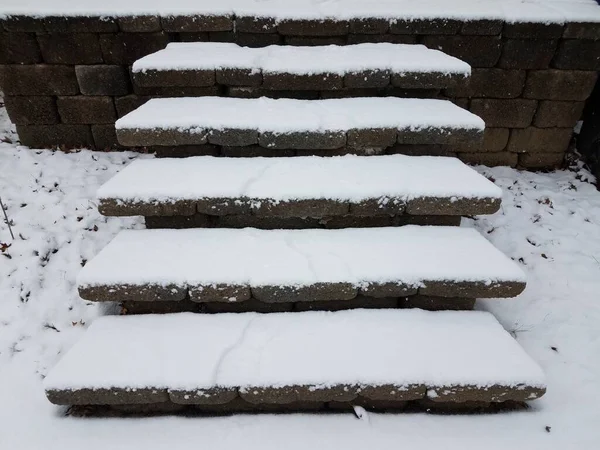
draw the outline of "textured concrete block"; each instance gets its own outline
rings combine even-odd
[[[515,297],[521,293],[525,288],[525,283],[511,281],[509,282],[494,282],[490,283],[476,282],[456,282],[434,281],[424,281],[423,286],[419,288],[419,294],[428,296],[451,297],[486,298],[508,298]]]
[[[348,203],[325,199],[305,200],[275,201],[257,199],[251,203],[252,214],[261,217],[289,217],[312,218],[321,218],[331,216],[336,216],[348,214],[349,210],[349,205]]]
[[[475,68],[484,67],[491,67],[495,66],[501,55],[501,41],[499,37],[495,36],[424,36],[422,43],[428,47],[433,49],[437,49],[463,60]]]
[[[558,50],[552,64],[553,67],[564,69],[592,70],[593,71],[600,70],[600,40],[583,40],[578,39],[574,40],[562,40],[559,45]]]
[[[117,298],[122,301],[150,302],[159,301],[180,301],[186,298],[188,292],[180,286],[173,285],[145,284],[143,285],[110,285],[92,286],[84,287],[80,286],[78,290],[80,297],[86,300],[101,302],[110,300]]]
[[[125,146],[139,147],[154,146],[198,145],[207,143],[207,132],[204,130],[182,131],[175,129],[121,129],[117,131],[117,136],[120,143]]]
[[[391,79],[392,86],[399,87],[405,89],[435,89],[448,88],[456,86],[469,85],[469,79],[461,75],[438,73],[413,73],[411,74],[392,74]]]
[[[222,92],[220,87],[216,85],[210,86],[195,87],[195,86],[190,87],[184,86],[146,87],[141,87],[135,83],[134,84],[133,89],[135,94],[142,96],[157,97],[189,97],[212,96],[220,96]]]
[[[535,23],[522,22],[518,23],[505,23],[502,33],[503,37],[510,38],[550,39],[556,39],[561,37],[563,32],[563,25],[552,23]]]
[[[133,202],[124,202],[113,199],[102,199],[98,207],[99,212],[103,215],[108,216],[133,216],[138,215],[147,217],[152,216],[193,216],[196,212],[196,202],[189,200],[179,200],[172,202],[153,203]]]
[[[470,106],[470,110],[484,120],[487,126],[492,127],[519,128],[525,128],[531,124],[537,105],[536,100],[514,99],[505,100],[501,99],[473,99]]]
[[[250,287],[248,286],[218,284],[216,285],[194,286],[190,286],[189,291],[190,300],[194,302],[229,302],[233,303],[246,301],[250,299],[251,295]]]
[[[349,130],[347,134],[347,146],[354,148],[388,148],[396,143],[397,129],[384,129],[357,129]]]
[[[148,70],[146,71],[133,73],[133,78],[135,87],[199,87],[211,86],[215,84],[215,70]]]
[[[529,71],[523,96],[529,98],[555,100],[568,100],[581,101],[586,100],[593,90],[597,77],[597,73],[592,71],[576,71],[554,70],[542,70],[538,71]]]
[[[485,128],[483,142],[470,144],[468,143],[458,146],[451,147],[457,152],[477,153],[478,152],[501,152],[506,148],[511,130],[507,128]]]
[[[104,34],[100,35],[100,45],[105,64],[111,64],[130,65],[137,60],[149,54],[165,48],[169,41],[168,34],[161,32],[155,33],[126,33]]]
[[[0,64],[34,64],[42,61],[41,53],[38,44],[35,34],[31,33],[19,33],[15,32],[11,33],[4,32],[0,32]]]
[[[474,129],[431,128],[413,129],[398,129],[397,140],[398,144],[430,144],[453,145],[458,145],[466,143],[470,144],[477,141],[481,141],[483,137],[483,131]]]
[[[130,95],[114,98],[117,114],[119,118],[138,108],[140,106],[148,101],[151,98],[146,96]]]
[[[529,127],[524,129],[513,129],[509,140],[507,150],[516,153],[560,153],[566,151],[573,133],[573,128],[543,128]]]
[[[498,211],[501,203],[501,199],[483,198],[478,199],[458,198],[446,198],[423,197],[411,199],[407,203],[406,208],[406,212],[411,215],[442,215],[469,216],[479,214],[492,214]]]
[[[357,289],[349,283],[317,283],[309,286],[264,286],[251,288],[252,296],[258,300],[268,303],[281,303],[303,301],[319,301],[342,300],[349,300],[357,296]]]
[[[570,39],[589,39],[596,40],[600,39],[600,23],[596,22],[575,22],[566,24],[565,28],[563,32],[563,38]]]
[[[553,169],[561,167],[565,156],[564,151],[560,153],[524,153],[518,155],[518,166],[528,169]]]
[[[365,386],[361,388],[359,392],[361,396],[373,400],[400,401],[406,401],[419,399],[425,397],[426,391],[426,387],[423,385],[398,386],[389,384],[384,384],[377,386]]]
[[[267,33],[263,34],[257,33],[244,33],[240,32],[236,34],[236,43],[241,46],[250,47],[263,47],[271,45],[277,45],[281,44],[283,40],[282,36],[276,33]]]
[[[345,88],[382,88],[388,86],[390,83],[390,72],[387,70],[369,70],[353,73],[344,74],[343,84]]]
[[[366,286],[361,287],[359,293],[367,297],[381,298],[400,297],[415,295],[417,292],[417,286],[412,286],[397,282],[388,282],[386,283],[372,283]]]
[[[103,124],[101,125],[92,125],[91,128],[93,137],[95,144],[95,148],[101,151],[106,150],[110,150],[121,149],[122,147],[118,142],[116,134],[115,127],[113,124]]]
[[[54,97],[44,96],[6,96],[4,99],[6,109],[12,122],[19,125],[54,124],[60,121]]]
[[[380,18],[357,18],[349,20],[349,32],[352,33],[372,35],[380,35],[388,33],[390,24],[388,19]]]
[[[211,129],[207,136],[208,142],[211,144],[223,146],[243,146],[254,145],[258,143],[258,131],[250,129]]]
[[[346,133],[342,132],[335,132],[323,132],[319,133],[313,132],[298,132],[282,134],[267,132],[259,133],[259,145],[264,148],[273,149],[337,149],[346,146]]]
[[[464,83],[459,83],[446,91],[447,95],[454,97],[480,97],[503,98],[517,98],[522,92],[525,84],[526,74],[525,70],[505,70],[493,68],[480,68],[478,69],[473,69],[470,80]]]
[[[232,401],[238,396],[238,392],[236,388],[231,388],[213,387],[215,388],[203,389],[201,390],[197,389],[188,391],[184,390],[169,390],[169,397],[172,402],[183,405],[220,405],[228,403]]]
[[[160,16],[147,15],[145,16],[127,16],[118,18],[117,21],[120,30],[124,32],[158,32],[162,30]]]
[[[331,73],[320,74],[300,75],[285,73],[275,73],[263,72],[263,88],[277,90],[334,90],[343,88],[343,76]]]
[[[262,83],[262,73],[260,72],[249,69],[217,69],[215,75],[216,79],[216,83],[231,86],[260,86]]]
[[[2,19],[2,25],[4,30],[12,32],[45,32],[44,19],[40,17],[36,17],[21,15],[11,15]]]
[[[60,116],[63,123],[78,124],[103,124],[114,123],[116,119],[116,114],[112,98],[111,97],[91,96],[69,96],[67,97],[58,97],[57,104]]]
[[[17,125],[17,130],[21,143],[26,146],[33,148],[46,148],[55,147],[78,148],[85,147],[94,149],[94,142],[89,125],[78,125],[56,124],[54,125]]]
[[[481,152],[477,153],[457,153],[460,160],[468,164],[477,165],[483,165],[491,167],[498,166],[505,166],[516,167],[518,160],[518,155],[507,151],[502,152],[486,153]],[[428,294],[432,296],[436,294]]]
[[[195,214],[191,216],[153,216],[145,217],[145,224],[148,229],[161,229],[168,228],[173,229],[204,228],[211,227],[212,224],[209,216],[202,214]],[[179,312],[182,310],[175,310],[173,311],[166,311],[169,312]]]
[[[61,15],[62,16],[47,16],[43,18],[45,30],[49,32],[74,33],[108,33],[117,31],[118,27],[116,19],[111,17],[89,16],[74,16],[70,17]]]
[[[460,34],[467,35],[497,35],[501,33],[503,25],[503,21],[496,19],[480,19],[478,20],[466,21],[462,23],[460,30]]]
[[[536,388],[524,385],[510,386],[511,387],[498,385],[485,387],[465,385],[467,386],[440,386],[428,387],[427,392],[427,399],[434,403],[448,403],[487,402],[520,401],[519,402],[528,401],[542,396],[546,390],[542,388]]]
[[[205,32],[228,31],[233,29],[233,20],[231,16],[223,15],[198,15],[194,16],[186,15],[174,16],[162,17],[161,21],[163,30],[167,32]]]
[[[411,20],[395,19],[390,22],[390,33],[395,34],[418,34],[441,35],[450,35],[457,34],[461,27],[461,23],[459,20],[451,19],[417,19]]]
[[[82,94],[87,95],[104,95],[117,96],[129,94],[131,88],[129,74],[125,67],[114,65],[79,65],[75,67],[76,76]]]
[[[346,35],[348,32],[349,26],[347,21],[319,20],[286,19],[280,21],[277,25],[277,30],[279,34],[290,36],[335,36]]]
[[[235,31],[241,33],[277,33],[277,24],[274,18],[265,17],[243,16],[235,17]]]
[[[43,59],[46,63],[55,64],[94,64],[103,62],[102,54],[98,38],[98,35],[90,33],[53,33],[51,34],[42,34],[38,35],[38,39]]]
[[[216,198],[205,198],[196,200],[196,208],[198,213],[211,215],[212,216],[220,216],[238,214],[251,214],[251,200],[246,198]]]
[[[528,39],[509,39],[504,42],[501,56],[498,63],[498,67],[510,69],[543,69],[548,68],[557,48],[558,40]]]
[[[112,388],[110,389],[104,389],[50,390],[45,392],[49,401],[54,404],[59,405],[129,405],[158,404],[164,402],[168,402],[169,397],[166,389],[158,389],[154,388],[142,389],[120,389]]]
[[[539,102],[538,108],[534,118],[533,125],[540,128],[551,127],[574,127],[581,117],[586,102],[574,102],[554,101],[544,100]]]

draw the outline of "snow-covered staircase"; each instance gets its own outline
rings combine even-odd
[[[438,156],[449,146],[477,146],[486,126],[480,118],[445,100],[397,97],[395,89],[407,89],[416,94],[468,82],[470,66],[443,53],[416,45],[370,44],[345,46],[245,48],[221,43],[179,43],[136,61],[132,70],[134,81],[142,89],[197,89],[216,81],[227,96],[155,98],[116,122],[117,134],[122,145],[155,149],[159,159],[135,161],[102,187],[98,194],[100,213],[110,216],[145,216],[148,230],[124,231],[84,267],[77,280],[82,299],[121,302],[123,316],[100,318],[45,379],[47,396],[55,404],[95,406],[126,411],[175,411],[193,409],[208,412],[329,410],[359,406],[377,409],[423,408],[469,410],[532,400],[546,392],[542,371],[489,313],[471,311],[476,298],[515,297],[526,287],[523,271],[474,230],[459,227],[461,216],[492,214],[500,208],[501,189],[456,159]],[[257,94],[288,98],[308,90],[337,92],[342,99],[254,98]]]

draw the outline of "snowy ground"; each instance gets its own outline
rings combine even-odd
[[[478,302],[478,308],[492,311],[547,373],[549,388],[547,396],[533,403],[530,411],[487,416],[369,415],[360,420],[351,415],[272,415],[213,418],[81,419],[63,416],[65,411],[46,402],[40,381],[60,355],[79,338],[87,325],[104,310],[78,299],[73,282],[82,262],[91,258],[122,228],[142,227],[138,219],[105,219],[96,212],[94,197],[95,189],[138,155],[127,153],[102,153],[85,151],[69,154],[20,148],[3,109],[0,111],[0,193],[5,204],[17,239],[12,240],[6,226],[0,221],[0,448],[13,450],[60,449],[112,450],[123,449],[227,449],[248,448],[301,450],[312,449],[429,449],[443,446],[447,449],[573,449],[582,450],[598,448],[600,413],[600,314],[600,195],[587,180],[591,177],[584,171],[561,171],[545,174],[525,173],[506,168],[479,169],[504,189],[504,203],[500,213],[464,224],[476,227],[499,248],[522,264],[529,277],[529,287],[518,299],[486,301]]]

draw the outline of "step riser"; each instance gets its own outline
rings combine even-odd
[[[354,216],[344,216],[317,218],[301,217],[260,217],[252,215],[236,215],[214,216],[206,214],[196,214],[189,216],[149,216],[145,217],[146,228],[151,229],[169,228],[174,229],[205,228],[255,228],[268,230],[273,229],[304,229],[315,228],[330,229],[379,227],[413,225],[436,226],[459,226],[461,222],[461,216],[437,215],[399,215],[395,216],[381,215],[368,217]]]
[[[383,308],[417,308],[431,311],[454,310],[472,310],[475,303],[475,298],[452,298],[415,295],[410,297],[392,298],[379,298],[359,296],[351,300],[333,301],[313,301],[281,303],[267,303],[252,299],[239,303],[211,302],[200,303],[191,301],[187,298],[180,301],[126,301],[122,303],[122,314],[162,314],[186,312],[211,314],[220,313],[232,313],[253,312],[267,313],[317,311],[339,311],[358,308],[378,309]]]

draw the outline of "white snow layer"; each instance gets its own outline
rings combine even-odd
[[[428,312],[420,310],[353,310],[340,312],[308,312],[304,313],[199,315],[189,313],[151,316],[107,317],[97,320],[89,329],[82,340],[58,363],[45,380],[45,389],[118,388],[163,388],[192,390],[214,387],[255,387],[305,385],[330,386],[344,384],[370,385],[393,384],[400,386],[419,384],[434,386],[474,385],[479,387],[527,385],[545,387],[544,374],[491,314],[483,312]]]
[[[600,9],[594,0],[392,0],[379,0],[375,2],[370,0],[247,0],[104,0],[100,3],[96,0],[3,0],[0,10],[0,15],[21,14],[36,16],[96,16],[157,15],[161,16],[195,14],[215,15],[222,14],[241,16],[272,17],[279,19],[348,19],[359,18],[416,19],[448,18],[465,20],[488,19],[503,19],[509,22],[562,23],[571,21],[600,22]]]
[[[247,129],[265,132],[286,133],[308,131],[347,131],[352,129],[389,128],[419,130],[431,127],[439,128],[484,130],[485,125],[482,119],[446,100],[394,98],[395,97],[330,99],[320,100],[271,99],[270,98],[246,99],[222,97],[153,98],[116,122],[116,129],[172,129],[185,130],[192,133],[201,132],[205,129]]]
[[[443,227],[405,226],[400,227],[329,230],[312,229],[302,230],[212,229],[169,230],[165,229],[123,231],[81,270],[78,279],[79,286],[91,286],[121,284],[132,285],[150,284],[188,286],[205,286],[221,283],[233,285],[268,286],[305,286],[321,282],[347,282],[360,286],[373,282],[401,282],[418,287],[426,280],[476,281],[490,284],[499,281],[514,281],[525,282],[525,275],[517,265],[493,246],[475,230],[456,227]]]
[[[469,76],[471,71],[468,64],[456,58],[436,50],[429,49],[423,45],[410,45],[385,43],[338,46],[334,45],[313,47],[279,46],[275,45],[261,48],[242,47],[232,43],[171,43],[164,49],[144,57],[134,63],[132,72],[178,70],[248,69],[268,73],[312,74],[331,73],[342,75],[367,70],[390,70],[393,74],[412,73],[428,73],[433,72]]]

